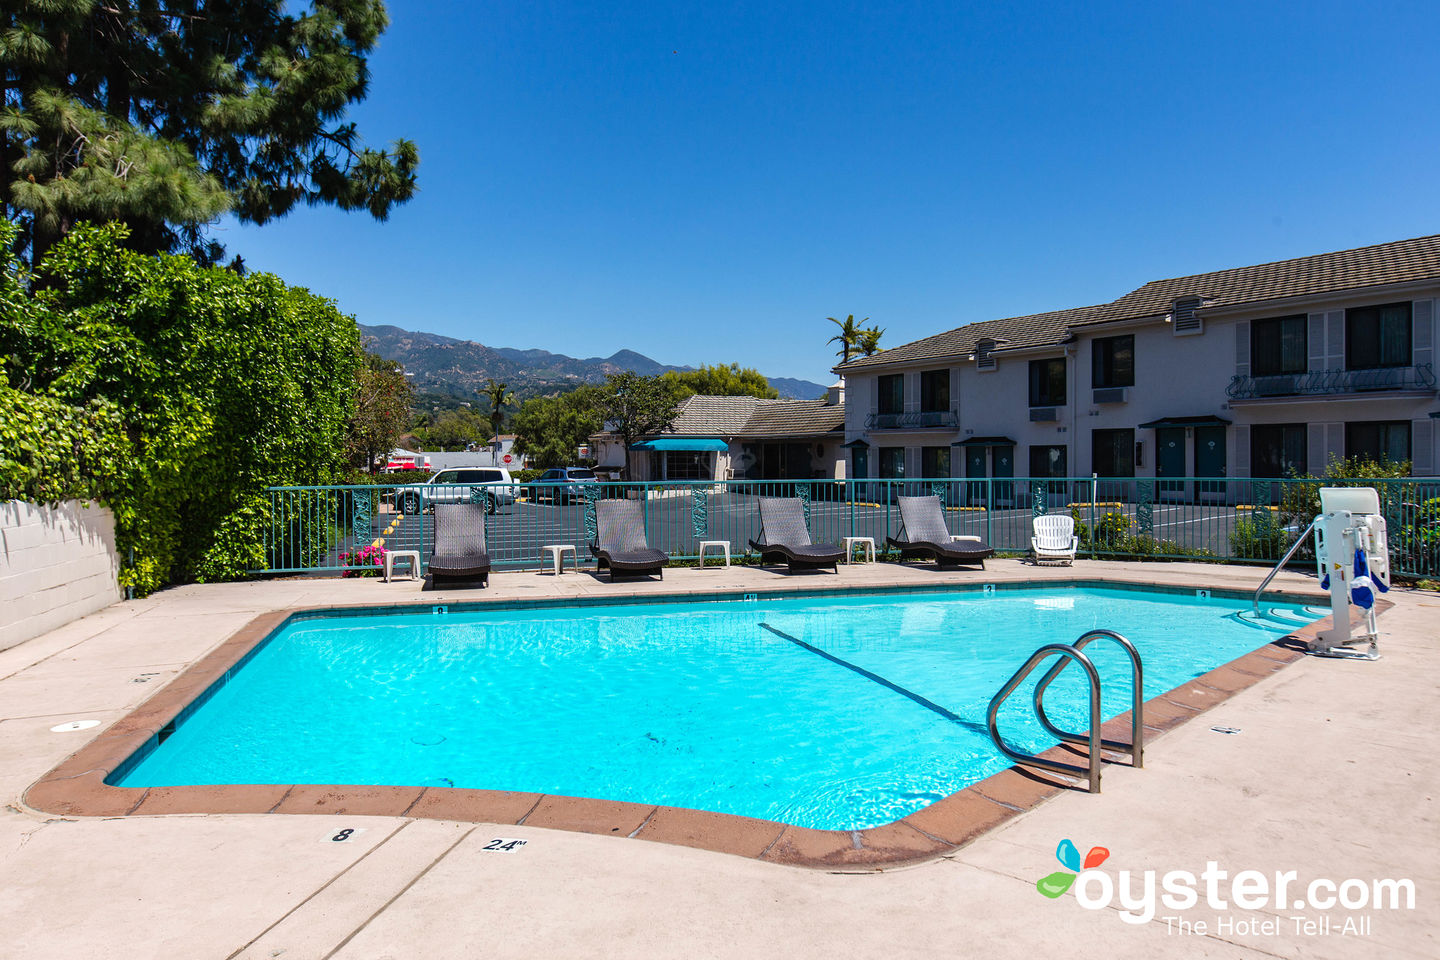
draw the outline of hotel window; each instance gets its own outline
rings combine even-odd
[[[1407,421],[1392,421],[1388,422],[1361,422],[1347,423],[1345,429],[1345,454],[1347,458],[1360,457],[1372,462],[1397,464],[1411,460],[1411,424]]]
[[[950,449],[947,445],[939,447],[921,447],[921,476],[925,479],[946,479],[951,477],[950,464]]]
[[[1352,370],[1407,366],[1412,363],[1411,342],[1412,331],[1410,302],[1346,310],[1346,368]]]
[[[1092,387],[1099,388],[1127,387],[1134,385],[1134,335],[1125,335],[1098,339],[1092,343]]]
[[[904,378],[902,374],[880,376],[877,380],[878,390],[878,401],[877,412],[881,414],[898,414],[903,412],[904,398]]]
[[[665,479],[670,480],[696,480],[711,479],[709,467],[712,454],[704,452],[666,451],[665,456]]]
[[[948,412],[950,408],[950,370],[923,371],[920,376],[921,412]]]
[[[1109,430],[1093,430],[1092,435],[1092,470],[1101,478],[1133,477],[1135,473],[1135,433],[1133,429],[1111,429]]]
[[[1029,365],[1029,405],[1033,407],[1058,406],[1066,404],[1065,358],[1052,359],[1031,361]]]
[[[1263,479],[1280,478],[1304,474],[1307,470],[1307,456],[1306,452],[1307,424],[1277,424],[1253,425],[1250,432],[1251,454],[1251,477]]]
[[[1029,477],[1034,478],[1065,478],[1067,473],[1067,447],[1058,445],[1030,445],[1029,450]]]
[[[1258,377],[1306,373],[1307,369],[1307,318],[1303,315],[1292,316],[1252,321],[1251,327],[1251,375]]]
[[[898,479],[904,477],[904,447],[880,447],[879,452],[879,479]]]

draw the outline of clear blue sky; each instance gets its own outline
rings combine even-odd
[[[334,298],[364,324],[387,323],[507,346],[595,357],[628,347],[668,363],[739,362],[770,374],[830,382],[832,316],[871,317],[893,345],[973,321],[1107,301],[1149,280],[1440,232],[1440,5],[1353,3],[1058,4],[850,3],[431,3],[391,0],[392,25],[372,61],[372,94],[352,115],[371,144],[409,136],[421,149],[420,194],[381,225],[364,214],[309,208],[262,228],[224,226],[218,236],[250,264]]]

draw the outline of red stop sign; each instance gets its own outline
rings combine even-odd
[[[502,462],[509,465],[512,461],[512,455],[506,453],[502,458]]]

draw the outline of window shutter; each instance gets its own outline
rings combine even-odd
[[[1307,472],[1319,472],[1317,465],[1323,466],[1326,462],[1326,424],[1313,422],[1308,424],[1307,437]]]
[[[1435,421],[1427,418],[1412,421],[1411,446],[1412,476],[1422,477],[1435,475],[1436,467],[1434,456],[1433,431]]]
[[[1414,301],[1412,308],[1412,365],[1419,366],[1433,363],[1433,330],[1434,300],[1427,299]]]
[[[1326,370],[1325,326],[1325,313],[1312,313],[1308,315],[1307,336],[1308,363],[1307,368],[1310,372]]]
[[[1321,474],[1327,467],[1330,457],[1343,460],[1346,454],[1344,447],[1344,423],[1333,422],[1325,424],[1327,438],[1325,455],[1317,462],[1313,462],[1308,465],[1308,473]]]
[[[903,412],[916,412],[920,410],[920,380],[921,374],[917,372],[908,372],[904,374],[903,387]]]
[[[1235,442],[1235,448],[1232,460],[1235,465],[1235,476],[1244,477],[1250,476],[1250,426],[1243,424],[1236,424],[1231,431]]]
[[[1336,370],[1344,369],[1345,361],[1344,329],[1345,325],[1345,314],[1343,310],[1331,311],[1326,314],[1326,333],[1327,369]]]
[[[1248,376],[1250,368],[1250,321],[1240,321],[1235,324],[1236,366],[1236,376]]]

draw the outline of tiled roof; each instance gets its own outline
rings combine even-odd
[[[750,437],[766,437],[813,436],[844,429],[845,416],[843,404],[828,404],[824,398],[815,400],[761,400],[740,435]]]
[[[1378,285],[1440,279],[1440,234],[1324,254],[1164,280],[1153,281],[1108,304],[970,324],[840,365],[842,373],[895,363],[969,355],[978,339],[996,338],[998,351],[1065,342],[1072,337],[1071,328],[1120,320],[1162,316],[1171,310],[1177,298],[1198,297],[1205,299],[1201,309],[1255,303],[1294,297],[1315,296]]]
[[[672,426],[671,433],[683,436],[731,436],[739,433],[749,419],[754,408],[762,400],[753,397],[705,396],[695,395],[683,401],[678,415]]]
[[[1436,235],[1276,262],[1164,280],[1152,281],[1107,306],[1105,319],[1126,319],[1167,314],[1177,298],[1203,297],[1205,307],[1225,306],[1304,296],[1314,296],[1370,286],[1440,278],[1440,235]]]
[[[1068,327],[1086,322],[1102,307],[1083,307],[1033,315],[974,323],[923,339],[885,350],[870,357],[862,357],[838,368],[846,372],[896,362],[968,355],[973,352],[978,341],[987,338],[997,340],[997,349],[1010,349],[1062,342],[1069,338]]]
[[[825,400],[766,400],[750,397],[693,396],[683,401],[679,413],[668,435],[716,437],[766,437],[813,436],[844,429],[844,404],[829,405]]]

